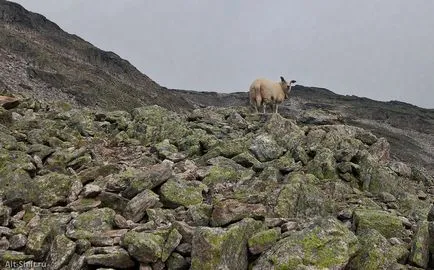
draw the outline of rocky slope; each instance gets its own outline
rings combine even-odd
[[[430,212],[433,196],[433,178],[419,168],[391,159],[389,142],[364,129],[343,124],[304,125],[278,115],[253,115],[244,107],[217,108],[213,107],[200,108],[184,114],[179,114],[155,105],[135,108],[132,112],[76,109],[65,103],[44,103],[28,98],[19,104],[6,101],[0,111],[1,126],[0,141],[0,254],[3,266],[10,266],[23,261],[34,266],[47,266],[52,269],[203,269],[427,269],[433,252],[430,248],[434,235],[430,229],[434,224],[434,209]]]
[[[168,89],[160,86],[114,53],[101,50],[78,37],[67,33],[41,15],[27,11],[19,5],[8,1],[0,0],[0,93],[34,97],[39,100],[66,100],[74,106],[130,111],[139,106],[156,104],[169,109],[180,112],[206,106],[216,106],[223,107],[248,105],[247,88],[250,82],[246,82],[246,89],[239,89],[245,92],[226,94],[211,92],[203,92]],[[391,153],[395,158],[427,169],[434,176],[434,110],[424,109],[400,102],[380,102],[353,96],[342,96],[325,89],[297,85],[291,95],[291,100],[282,107],[282,115],[296,120],[300,123],[323,124],[334,122],[346,123],[368,129],[378,136],[387,138],[391,145]]]
[[[26,263],[29,269],[196,269],[426,269],[433,266],[434,212],[431,208],[434,191],[434,111],[399,102],[380,102],[358,97],[337,95],[325,89],[297,85],[278,115],[251,114],[246,92],[227,94],[166,89],[157,84],[114,53],[102,51],[78,37],[67,33],[41,15],[30,12],[15,3],[0,0],[0,94],[20,98],[0,97],[0,268],[14,268]]]

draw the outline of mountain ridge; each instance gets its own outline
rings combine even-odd
[[[158,84],[115,53],[101,50],[77,36],[65,32],[57,25],[42,15],[28,11],[18,4],[3,0],[0,4],[0,70],[0,92],[33,97],[42,100],[61,100],[70,102],[73,106],[98,108],[112,110],[131,110],[136,107],[155,104],[176,111],[187,111],[206,106],[226,107],[231,106],[248,106],[248,92],[223,93],[174,89],[169,89]],[[426,109],[398,101],[383,102],[361,97],[340,95],[324,88],[295,85],[291,93],[291,98],[281,106],[281,114],[308,124],[318,124],[336,121],[363,127],[389,139],[392,144],[392,150],[401,159],[415,159],[417,164],[427,166],[429,170],[434,171],[432,148],[434,129],[434,109]],[[326,118],[321,120],[312,119],[312,114],[317,114],[314,118]],[[406,134],[413,131],[411,137]],[[403,145],[409,145],[408,150]],[[420,152],[423,158],[419,158]]]

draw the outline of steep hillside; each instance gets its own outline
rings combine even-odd
[[[27,11],[19,5],[8,1],[0,0],[0,93],[8,93],[18,96],[31,96],[39,100],[64,100],[75,106],[113,110],[119,109],[129,111],[139,106],[156,104],[175,111],[190,111],[194,108],[209,106],[248,106],[248,100],[246,91],[250,82],[246,82],[246,88],[244,92],[228,94],[168,89],[160,86],[115,53],[103,51],[78,37],[67,33],[41,15]],[[296,85],[291,95],[291,99],[281,107],[281,115],[297,120],[300,124],[317,125],[333,123],[344,123],[366,128],[378,136],[386,137],[391,145],[391,154],[397,159],[410,162],[414,165],[424,167],[434,175],[434,109],[425,109],[399,102],[381,102],[359,97],[338,95],[326,89]]]
[[[15,93],[25,93],[44,100],[57,99],[71,100],[78,105],[97,107],[112,109],[116,108],[129,109],[145,104],[160,104],[172,109],[183,108],[189,108],[189,104],[180,99],[174,104],[174,97],[169,90],[164,90],[147,76],[141,73],[137,69],[114,53],[100,50],[77,36],[66,33],[55,24],[41,15],[27,11],[20,5],[7,1],[1,0],[0,5],[0,85],[7,85],[6,90]]]

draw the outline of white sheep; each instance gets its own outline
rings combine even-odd
[[[249,93],[250,99],[250,104],[254,106],[257,113],[258,111],[258,107],[262,105],[264,115],[266,112],[266,108],[267,104],[272,104],[272,108],[274,113],[278,113],[278,104],[282,103],[285,99],[289,98],[289,94],[291,90],[292,84],[297,82],[295,80],[291,80],[288,84],[282,76],[280,77],[281,81],[280,82],[276,82],[263,78],[259,78],[253,81],[250,87]]]

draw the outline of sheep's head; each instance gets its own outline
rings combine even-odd
[[[285,98],[288,99],[289,97],[289,93],[291,89],[292,84],[297,82],[295,80],[291,80],[288,84],[288,81],[287,83],[283,76],[280,77],[281,81],[280,84],[282,88],[283,89],[285,94]]]

